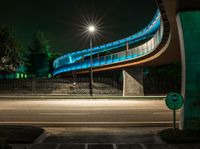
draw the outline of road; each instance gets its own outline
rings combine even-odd
[[[32,99],[26,100],[13,100],[0,100],[0,120],[1,124],[12,124],[31,125],[47,127],[60,126],[116,126],[136,126],[171,125],[172,121],[172,111],[168,110],[165,105],[164,100],[126,100],[108,100],[104,99],[92,100],[91,99],[87,100],[63,100],[59,99],[43,100],[36,100]],[[179,117],[179,112],[177,112],[178,117]]]

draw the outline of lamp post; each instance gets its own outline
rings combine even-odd
[[[90,25],[88,28],[88,30],[90,34],[90,81],[89,85],[90,91],[90,96],[93,96],[93,67],[92,69],[93,65],[92,50],[92,38],[94,33],[96,29],[94,25]]]

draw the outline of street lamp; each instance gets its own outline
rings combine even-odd
[[[88,25],[88,31],[90,35],[90,81],[89,85],[90,91],[90,96],[93,96],[93,68],[92,70],[93,65],[92,50],[92,39],[94,32],[95,34],[96,29],[94,25],[90,25],[89,27]]]

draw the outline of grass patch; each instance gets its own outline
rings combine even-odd
[[[200,143],[200,131],[196,131],[184,130],[183,131],[181,130],[175,129],[177,130],[169,129],[164,129],[166,130],[162,130],[159,134],[162,140],[167,143],[172,143],[176,144],[181,143]]]
[[[32,143],[45,131],[41,128],[29,126],[20,126],[0,125],[0,140],[6,140],[7,143],[16,144],[14,143],[19,144],[23,143],[25,144]]]

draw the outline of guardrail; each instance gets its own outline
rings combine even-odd
[[[120,40],[109,43],[95,47],[94,46],[92,54],[94,55],[98,53],[109,51],[111,50],[125,46],[126,46],[127,43],[132,44],[136,42],[141,41],[147,39],[151,36],[153,36],[155,32],[156,32],[160,25],[160,20],[157,19],[160,18],[160,12],[158,9],[154,17],[147,27],[140,31],[135,34]],[[56,59],[53,64],[54,68],[58,68],[68,64],[74,63],[84,57],[90,56],[90,48],[88,49],[81,50],[66,54]]]
[[[89,82],[90,78],[71,78],[61,79],[55,78],[53,79],[6,79],[0,80],[0,94],[3,95],[10,95],[10,93],[15,94],[36,94],[34,95],[41,94],[64,94],[62,95],[88,94],[89,96]],[[113,80],[109,78],[95,77],[94,80],[94,87],[95,93],[102,94],[112,94],[110,93],[121,95],[122,93],[122,85],[118,82]]]
[[[92,67],[97,67],[111,64],[118,63],[123,61],[127,61],[144,56],[150,53],[154,50],[156,49],[156,48],[160,43],[162,39],[163,33],[163,25],[161,20],[161,24],[159,28],[153,37],[149,40],[143,44],[137,47],[127,50],[112,54],[105,56],[98,57],[93,59],[93,63],[90,62],[90,60],[85,60],[81,62],[71,63],[73,64],[68,64],[62,67],[55,69],[53,74],[54,76],[59,74],[61,73],[79,70],[82,69],[86,69]],[[159,18],[158,18],[156,19],[161,19]]]

